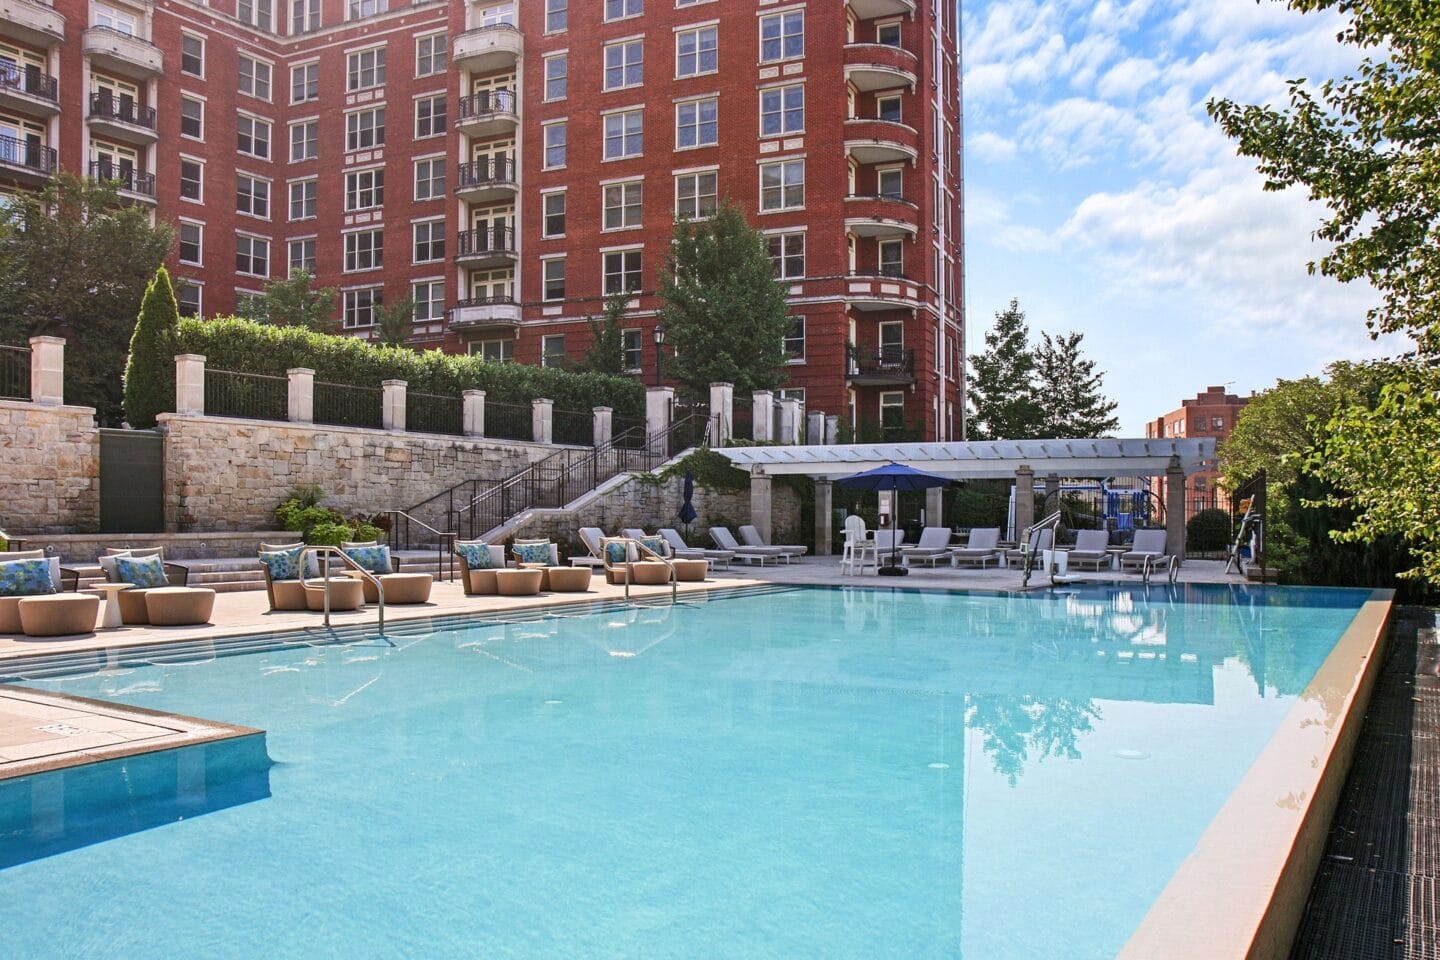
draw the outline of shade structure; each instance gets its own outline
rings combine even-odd
[[[693,472],[687,469],[683,483],[683,499],[677,515],[678,519],[687,527],[687,534],[689,525],[697,518],[698,514],[693,504],[694,488],[694,479]]]
[[[947,485],[952,481],[948,478],[892,462],[883,466],[836,480],[840,485],[854,489],[873,491],[908,492],[918,491]],[[879,570],[880,575],[905,575],[909,571],[898,564],[898,537],[892,535],[892,555],[890,567]]]

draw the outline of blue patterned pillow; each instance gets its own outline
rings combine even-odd
[[[47,558],[5,561],[0,562],[0,596],[31,596],[57,593],[56,586],[51,577],[51,564]]]
[[[259,561],[265,565],[272,581],[298,580],[298,562],[302,547],[289,550],[259,553]]]
[[[157,556],[136,557],[121,556],[116,558],[116,574],[120,582],[132,584],[135,588],[142,589],[169,586],[162,559]]]
[[[489,569],[493,566],[491,553],[488,545],[482,542],[476,543],[456,543],[456,552],[464,558],[468,568],[472,570]]]
[[[392,572],[390,552],[387,545],[344,548],[343,552],[352,560],[370,573],[378,575],[388,574]]]
[[[549,565],[551,558],[551,544],[547,541],[539,543],[516,544],[512,546],[512,551],[517,563]]]
[[[666,556],[665,543],[662,537],[656,536],[640,538],[639,543],[654,554],[661,557]]]
[[[610,564],[623,564],[628,560],[629,544],[619,541],[611,541],[606,544],[606,558]]]

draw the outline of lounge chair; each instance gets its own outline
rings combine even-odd
[[[741,545],[728,528],[721,526],[711,526],[710,535],[718,548],[732,553],[734,559],[744,560],[752,564],[758,563],[763,567],[766,561],[789,563],[789,557],[781,547],[750,547]]]
[[[1120,566],[1122,571],[1129,567],[1143,568],[1147,562],[1153,564],[1170,558],[1166,548],[1167,534],[1165,530],[1152,529],[1148,530],[1136,530],[1131,549],[1120,556]]]
[[[768,543],[760,535],[758,529],[752,525],[741,525],[739,529],[741,540],[746,547],[753,548],[761,548],[774,547],[783,551],[789,559],[798,559],[808,553],[808,547],[801,545],[773,545]]]
[[[1110,556],[1106,549],[1109,545],[1109,533],[1103,530],[1081,530],[1077,532],[1075,545],[1068,550],[1068,565],[1072,567],[1079,565],[1088,564],[1098,571],[1103,564],[1109,564]]]
[[[949,551],[952,566],[958,566],[962,563],[977,564],[983,569],[991,560],[999,564],[1004,556],[998,547],[1000,530],[996,528],[975,528],[971,530],[969,540],[965,546],[953,548]]]
[[[359,542],[341,542],[341,549],[360,566],[366,567],[384,588],[386,604],[418,604],[428,602],[433,586],[433,576],[427,573],[402,572],[399,558],[391,555],[387,545],[382,545],[375,541]],[[368,579],[361,579],[362,588],[366,603],[377,603],[379,599],[379,588]]]
[[[649,535],[641,528],[622,528],[621,536],[644,542],[651,551],[668,559],[672,556],[669,544],[661,535]]]
[[[572,556],[568,558],[571,566],[588,566],[593,570],[598,567],[603,569],[606,565],[601,544],[605,538],[603,530],[597,527],[582,527],[578,529],[577,534],[589,553],[584,556]]]
[[[908,567],[912,561],[932,565],[943,560],[948,560],[950,556],[950,543],[951,531],[946,527],[924,527],[916,545],[900,548],[901,565]]]
[[[162,587],[184,587],[188,585],[189,570],[186,565],[165,561],[162,547],[139,549],[127,549],[107,548],[97,561],[108,583],[123,582],[117,568],[121,558],[160,558],[165,584],[154,583],[147,587],[135,587],[121,592],[117,598],[124,625],[144,625],[149,623],[148,609],[145,597],[146,589]]]
[[[497,581],[494,571],[506,568],[506,564],[503,545],[493,545],[480,541],[457,541],[453,552],[460,562],[462,586],[466,596],[495,595],[498,591]],[[472,567],[467,557],[467,552],[484,548],[489,561],[489,567]],[[477,553],[476,558],[483,562],[485,557]]]
[[[1046,527],[1038,532],[1028,551],[1031,554],[1037,555],[1044,551],[1052,549],[1054,531],[1052,527]],[[1018,547],[1005,551],[1005,558],[1007,566],[1024,562],[1026,551]]]
[[[661,528],[657,532],[665,541],[674,557],[680,559],[705,559],[713,565],[723,565],[725,569],[729,568],[730,561],[734,559],[734,553],[727,550],[714,550],[690,547],[685,542],[682,536],[674,528]]]

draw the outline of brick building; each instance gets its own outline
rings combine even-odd
[[[183,310],[220,316],[296,266],[312,270],[318,284],[340,288],[343,328],[370,337],[375,305],[415,296],[414,344],[528,363],[561,363],[581,357],[607,291],[634,290],[625,354],[636,372],[654,370],[655,291],[676,212],[700,217],[727,196],[765,233],[794,309],[789,387],[812,408],[874,423],[923,422],[927,440],[960,437],[963,366],[958,28],[954,6],[929,0],[854,0],[818,11],[801,2],[709,0],[446,0],[398,6],[399,0],[54,0],[0,0],[0,189],[36,187],[60,167],[120,180],[123,196],[175,225],[179,239],[173,266]]]
[[[1145,437],[1152,438],[1210,437],[1220,444],[1230,437],[1240,413],[1248,403],[1250,398],[1227,393],[1223,386],[1211,386],[1194,398],[1182,400],[1180,407],[1146,424]],[[1211,469],[1192,474],[1189,478],[1186,511],[1187,519],[1203,508],[1229,508],[1220,488],[1221,477],[1218,471]]]

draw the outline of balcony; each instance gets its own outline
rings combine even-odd
[[[0,0],[0,32],[14,39],[41,47],[47,47],[64,41],[65,18],[48,3],[36,2],[32,0]]]
[[[156,202],[155,191],[155,177],[153,173],[145,173],[106,161],[91,161],[89,168],[91,178],[109,183],[115,187],[121,198],[153,204]]]
[[[496,297],[475,298],[459,301],[447,311],[449,327],[453,328],[514,327],[519,325],[521,318],[521,309],[511,296],[498,296]]]
[[[514,67],[523,53],[523,35],[514,25],[500,23],[483,26],[465,31],[454,39],[452,62],[457,66],[463,66],[472,73],[484,73]]]
[[[490,226],[461,232],[457,238],[457,247],[454,257],[455,263],[478,268],[509,265],[515,262],[517,254],[513,227]]]
[[[163,73],[163,52],[150,41],[104,26],[91,26],[84,31],[82,46],[83,51],[93,64],[107,72],[138,80],[147,80]]]
[[[870,348],[847,344],[847,378],[853,386],[906,386],[914,383],[914,350],[895,347]]]
[[[457,198],[473,202],[504,200],[512,199],[518,190],[515,162],[508,157],[501,156],[481,159],[458,165],[454,191]]]
[[[867,43],[852,43],[845,46],[845,61],[844,68],[846,80],[862,93],[908,86],[913,93],[917,82],[918,60],[914,54],[903,48],[885,44]]]
[[[156,109],[152,107],[137,104],[127,99],[117,98],[107,93],[96,92],[90,95],[87,121],[92,131],[102,134],[107,137],[129,143],[148,144],[158,140]]]
[[[924,304],[924,295],[921,286],[897,270],[882,269],[878,271],[852,273],[846,285],[846,302],[849,307],[860,312],[869,312],[899,310],[915,310]]]
[[[506,89],[490,90],[459,98],[458,115],[455,123],[456,129],[473,138],[490,137],[513,134],[518,126],[518,103],[514,91]]]
[[[31,116],[47,117],[59,112],[58,85],[55,78],[32,67],[20,68],[7,64],[0,64],[0,106]]]
[[[32,184],[41,184],[48,180],[58,169],[56,149],[29,140],[0,134],[0,177],[16,180]]]
[[[905,198],[893,195],[849,195],[845,202],[845,225],[848,232],[858,237],[889,239],[914,237],[918,230],[916,222],[918,209],[914,203]]]
[[[915,165],[919,149],[919,136],[915,128],[903,123],[875,118],[852,118],[845,122],[845,147],[849,155],[859,164],[897,163],[903,162]]]
[[[881,17],[900,16],[908,16],[913,20],[916,8],[914,0],[848,0],[848,5],[858,19],[867,20]]]

